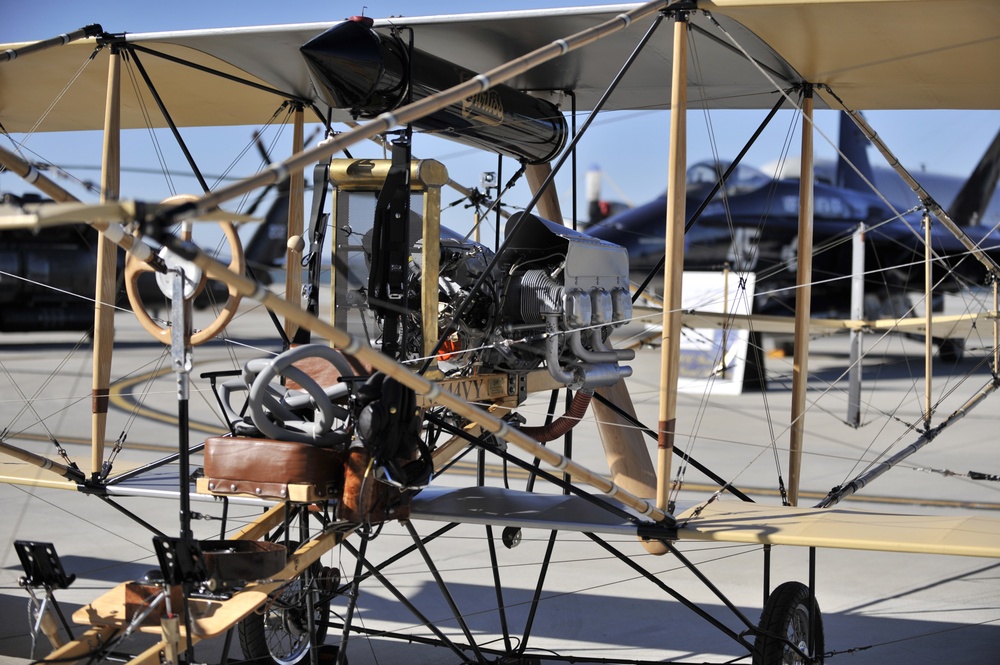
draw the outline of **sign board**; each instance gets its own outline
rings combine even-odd
[[[714,328],[696,329],[683,327],[680,345],[680,363],[678,389],[682,392],[700,393],[711,390],[714,394],[737,395],[742,392],[750,331]],[[685,272],[683,276],[682,309],[745,315],[751,312],[755,286],[755,273],[723,272]]]

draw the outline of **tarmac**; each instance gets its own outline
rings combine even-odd
[[[541,574],[546,579],[524,652],[537,658],[572,652],[579,662],[635,661],[730,662],[742,652],[735,643],[671,595],[683,594],[710,616],[734,625],[727,603],[756,623],[763,600],[763,555],[759,547],[681,543],[680,549],[726,598],[725,602],[673,557],[648,555],[632,538],[608,537],[613,546],[653,573],[662,585],[655,585],[582,534],[562,532],[553,540],[550,566],[539,566],[551,539],[548,530],[524,530],[520,544],[508,550],[494,533],[512,646],[523,644],[529,604]],[[980,664],[996,662],[1000,651],[1000,562],[990,559],[818,549],[815,592],[823,613],[827,662],[888,665],[920,663]],[[122,581],[139,578],[157,565],[149,531],[99,498],[64,490],[0,483],[0,663],[22,663],[48,652],[44,636],[31,637],[27,592],[17,584],[24,573],[12,546],[15,540],[53,543],[73,584],[54,593],[66,616]],[[846,392],[836,381],[849,365],[847,337],[832,337],[812,344],[800,505],[810,505],[881,456],[915,440],[923,423],[923,361],[921,341],[891,338],[865,362],[861,427],[846,425]],[[0,412],[5,442],[45,455],[55,452],[55,438],[71,460],[90,471],[90,341],[75,333],[0,335]],[[769,388],[704,400],[701,394],[683,393],[679,399],[677,445],[758,501],[779,503],[778,477],[787,485],[790,360],[773,353],[766,360]],[[968,471],[1000,474],[996,445],[1000,423],[994,397],[850,501],[851,508],[895,513],[951,515],[1000,511],[1000,483],[968,478]],[[178,450],[176,383],[165,348],[142,331],[129,314],[118,313],[107,450],[125,433],[113,473]],[[479,644],[492,649],[503,648],[484,527],[464,524],[428,544],[427,549]],[[349,663],[460,663],[454,652],[417,643],[430,632],[385,587],[370,579],[360,587],[356,624],[375,634],[350,638]],[[195,348],[190,401],[192,444],[224,428],[202,372],[237,368],[251,358],[277,351],[266,315],[246,304],[230,328],[231,342],[214,342]],[[932,425],[941,422],[991,379],[985,351],[972,348],[958,364],[935,363],[932,388],[936,405]],[[388,579],[448,635],[462,635],[423,558],[412,553],[386,570]],[[659,349],[640,348],[627,381],[640,422],[655,427],[659,392]],[[161,497],[121,498],[120,505],[169,535],[178,532],[178,504],[168,486]],[[589,416],[573,431],[573,458],[589,468],[608,473],[598,434]],[[774,548],[770,583],[808,579],[808,549]],[[381,561],[412,542],[402,526],[389,522],[368,546],[372,560]],[[221,502],[196,501],[195,536],[219,538]],[[524,489],[525,473],[490,460],[485,469],[486,484]],[[706,500],[719,486],[689,467],[680,499]],[[434,483],[459,487],[476,483],[472,454]],[[532,425],[543,421],[549,395],[532,396],[519,410]],[[353,575],[354,558],[337,548],[323,557],[323,564]],[[232,505],[228,525],[235,529],[261,511],[258,505]],[[196,662],[218,662],[223,648],[218,640],[195,647]],[[138,634],[119,646],[138,654],[152,639]],[[428,535],[440,525],[413,521],[417,533]],[[378,633],[389,629],[413,636],[406,640],[390,639]],[[333,612],[343,613],[346,599],[335,599]],[[241,655],[235,639],[230,657]]]

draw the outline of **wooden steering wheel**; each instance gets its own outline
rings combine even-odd
[[[156,271],[151,266],[129,254],[125,266],[125,286],[132,309],[143,328],[159,341],[168,345],[171,340],[171,325],[163,326],[156,322],[148,312],[140,294],[138,282],[140,275]],[[242,296],[233,286],[228,285],[226,303],[213,322],[192,334],[191,345],[199,345],[215,337],[227,326],[235,314]],[[203,291],[208,281],[206,276],[201,269],[169,252],[166,248],[161,248],[159,255],[169,267],[179,265],[184,267],[185,278],[184,299],[192,299]],[[227,269],[242,275],[247,267],[241,241],[234,225],[230,221],[218,222],[229,244],[231,259]],[[170,277],[156,273],[159,288],[169,300],[172,296]],[[198,200],[196,196],[184,194],[169,197],[162,202],[169,204],[179,204]],[[183,224],[181,238],[189,242],[191,238],[191,224]]]

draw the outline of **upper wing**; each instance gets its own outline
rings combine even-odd
[[[775,86],[787,88],[802,80],[830,85],[850,108],[1000,108],[1000,69],[985,65],[1000,61],[1000,5],[990,0],[951,0],[944,12],[939,2],[924,0],[717,0],[701,3],[756,62],[751,63],[702,12],[692,15],[692,35],[699,42],[688,94],[689,105],[722,108],[769,108],[776,98]],[[308,24],[125,35],[126,41],[269,89],[254,88],[143,52],[140,59],[178,126],[263,124],[287,95],[320,104],[297,48],[333,24]],[[87,39],[0,64],[0,122],[8,132],[96,129],[102,128],[107,74],[107,48],[93,57],[96,41]],[[393,25],[413,27],[415,47],[481,73],[544,45],[600,23],[636,5],[610,6],[376,20],[375,27],[386,32]],[[573,92],[577,110],[590,110],[650,25],[652,20],[637,21],[621,32],[522,74],[510,82],[513,87],[536,91]],[[646,109],[668,107],[672,30],[662,25],[629,71],[607,108]],[[141,103],[131,86],[124,86],[123,127],[165,126],[150,98]]]

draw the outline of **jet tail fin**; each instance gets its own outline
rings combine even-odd
[[[839,142],[840,155],[838,159],[836,175],[836,185],[843,188],[870,193],[871,189],[870,185],[865,183],[865,178],[870,183],[874,183],[874,174],[872,166],[867,154],[868,141],[862,132],[846,113],[840,113]]]
[[[267,274],[269,270],[279,267],[284,259],[287,251],[287,225],[289,200],[287,191],[280,191],[278,196],[268,210],[265,218],[254,232],[245,248],[245,254],[248,265],[253,269],[258,280],[265,284],[269,283]]]
[[[958,224],[962,226],[974,225],[978,224],[991,200],[1000,178],[1000,131],[991,143],[969,178],[964,184],[947,210],[950,217]]]

